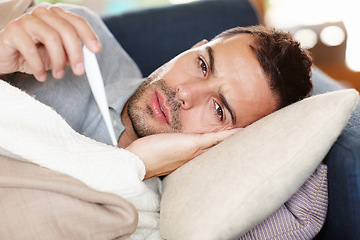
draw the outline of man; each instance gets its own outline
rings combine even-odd
[[[57,7],[39,7],[9,24],[0,34],[0,50],[2,57],[0,61],[0,74],[8,74],[3,78],[33,95],[39,100],[53,107],[77,131],[96,140],[107,142],[106,132],[98,110],[91,95],[84,73],[83,59],[80,40],[92,51],[100,54],[97,56],[105,62],[102,66],[116,132],[119,138],[118,146],[132,151],[142,159],[146,167],[146,178],[167,174],[207,149],[233,134],[242,128],[280,108],[306,97],[311,90],[310,69],[312,62],[306,51],[300,48],[298,43],[294,42],[288,34],[261,27],[237,28],[224,32],[209,42],[203,41],[173,59],[152,74],[141,84],[141,76],[136,66],[121,48],[111,37],[98,18],[92,17],[87,19],[92,27],[81,17]],[[70,65],[73,74],[65,69],[65,65]],[[51,69],[52,77],[45,72]],[[22,72],[27,74],[10,74],[14,72]],[[39,81],[44,83],[34,82],[34,77]]]

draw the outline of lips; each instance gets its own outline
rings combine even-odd
[[[152,96],[150,100],[150,106],[156,118],[162,122],[166,124],[170,124],[169,123],[167,116],[168,116],[166,104],[165,99],[157,92],[155,92]]]

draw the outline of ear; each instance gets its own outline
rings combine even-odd
[[[207,41],[209,40],[204,39],[203,40],[197,43],[191,47],[191,49],[199,47],[209,42]]]

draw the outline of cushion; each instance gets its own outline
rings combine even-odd
[[[289,198],[295,194],[308,178],[312,175],[342,131],[358,101],[359,96],[357,90],[349,89],[319,95],[308,98],[282,109],[254,123],[235,135],[214,147],[177,170],[164,179],[160,218],[160,230],[165,239],[231,239],[244,234],[263,221],[281,207]]]

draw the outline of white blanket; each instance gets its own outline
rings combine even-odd
[[[145,167],[142,161],[135,155],[128,151],[103,144],[76,133],[55,111],[39,102],[20,90],[11,86],[4,81],[0,81],[0,154],[14,158],[18,160],[31,162],[38,165],[67,174],[83,182],[90,187],[98,190],[117,194],[134,204],[139,213],[139,221],[137,230],[131,239],[161,239],[159,232],[159,210],[161,183],[158,178],[154,178],[144,183]]]

